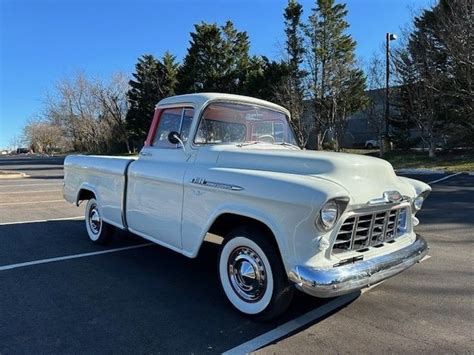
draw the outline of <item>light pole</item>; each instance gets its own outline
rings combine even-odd
[[[385,134],[382,146],[381,152],[382,154],[390,149],[389,132],[389,90],[390,68],[390,41],[398,39],[397,38],[396,34],[390,33],[386,33],[386,74],[385,107]]]

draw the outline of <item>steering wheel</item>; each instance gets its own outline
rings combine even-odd
[[[268,134],[266,134],[257,137],[257,140],[272,144],[275,143],[275,139],[272,135]]]

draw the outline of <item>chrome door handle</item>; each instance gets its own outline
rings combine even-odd
[[[146,152],[140,152],[140,155],[143,156],[152,156],[152,153]]]

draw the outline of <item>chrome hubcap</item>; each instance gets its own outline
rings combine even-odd
[[[266,270],[262,260],[255,251],[247,247],[238,247],[230,255],[228,261],[228,273],[231,284],[234,290],[239,297],[248,302],[256,302],[262,298],[265,292],[267,284]]]
[[[90,210],[89,213],[89,225],[91,230],[94,234],[98,234],[100,233],[102,221],[100,215],[97,205],[93,205]]]

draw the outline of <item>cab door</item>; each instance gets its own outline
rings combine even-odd
[[[175,249],[181,249],[181,225],[183,194],[183,181],[186,171],[193,163],[194,157],[187,153],[180,144],[173,144],[168,141],[168,134],[172,131],[179,132],[182,140],[185,145],[188,138],[194,112],[193,108],[185,107],[163,109],[159,115],[156,133],[150,139],[150,143],[141,150],[139,159],[132,163],[129,169],[128,180],[128,189],[125,209],[129,230],[148,239]]]

